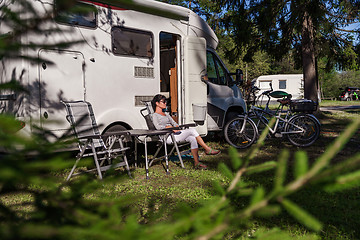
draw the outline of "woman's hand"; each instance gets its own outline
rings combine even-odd
[[[181,131],[182,130],[174,129],[173,132],[176,133]],[[173,128],[174,126],[169,125],[164,128]]]

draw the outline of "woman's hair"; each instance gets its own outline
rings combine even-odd
[[[154,112],[156,109],[156,102],[160,102],[162,100],[166,100],[166,97],[164,95],[158,94],[156,95],[155,95],[151,102]]]

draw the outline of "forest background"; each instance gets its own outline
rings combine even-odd
[[[229,70],[233,72],[237,69],[242,69],[244,73],[244,79],[250,81],[262,75],[281,74],[295,74],[304,73],[301,50],[302,39],[300,27],[302,10],[296,9],[295,2],[306,7],[313,9],[312,15],[315,28],[315,51],[318,85],[322,98],[338,98],[342,88],[349,87],[360,87],[360,63],[359,30],[360,26],[358,9],[360,4],[358,0],[346,1],[261,1],[218,0],[214,1],[206,0],[192,0],[188,1],[178,0],[159,0],[171,4],[180,5],[191,9],[207,21],[219,38],[218,53]],[[291,32],[287,37],[283,36],[286,31]],[[249,25],[249,18],[252,24]]]

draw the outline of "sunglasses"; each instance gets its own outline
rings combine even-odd
[[[166,100],[160,100],[159,102],[166,104]]]

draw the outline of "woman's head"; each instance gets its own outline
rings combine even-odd
[[[152,106],[155,112],[156,108],[156,103],[162,101],[166,102],[164,101],[166,101],[166,97],[164,95],[158,94],[157,95],[156,94],[151,102]]]

